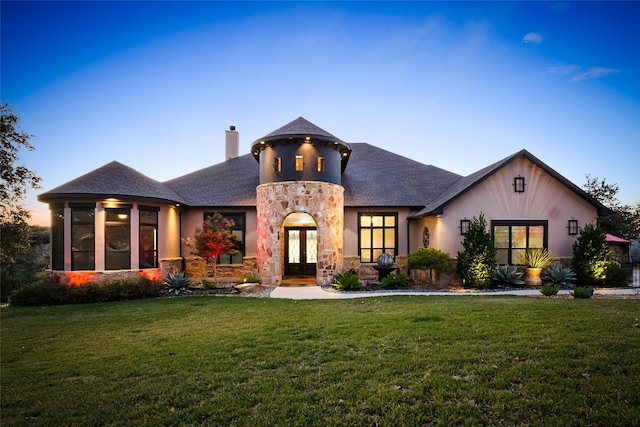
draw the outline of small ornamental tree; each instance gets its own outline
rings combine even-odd
[[[487,224],[483,214],[481,212],[478,218],[474,217],[470,220],[469,228],[462,243],[464,250],[458,253],[457,271],[464,281],[465,286],[481,289],[487,288],[490,284],[495,267],[496,250],[491,239],[491,235],[487,230]]]
[[[217,274],[217,260],[220,255],[235,255],[239,253],[237,246],[239,242],[237,237],[231,232],[235,221],[224,218],[221,214],[216,212],[204,221],[202,229],[196,227],[194,238],[182,239],[183,243],[191,249],[191,254],[199,256],[210,262],[212,265],[213,276],[215,281]]]
[[[429,270],[429,277],[430,285],[433,285],[433,270],[440,272],[454,268],[455,264],[454,260],[446,253],[434,248],[421,248],[407,256],[408,266],[409,269]]]
[[[576,273],[577,279],[579,285],[585,287],[601,286],[605,285],[606,275],[607,271],[612,263],[612,258],[609,246],[606,241],[605,230],[602,228],[593,224],[588,224],[581,229],[578,237],[573,245],[573,269]]]

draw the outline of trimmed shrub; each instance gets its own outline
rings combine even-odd
[[[76,304],[151,298],[161,296],[164,287],[162,283],[152,281],[141,275],[133,278],[120,278],[108,279],[102,282],[91,282],[78,286],[68,285],[46,281],[42,281],[22,286],[11,294],[9,301],[12,306],[37,306],[67,304]]]
[[[391,274],[386,277],[382,279],[379,285],[381,288],[392,289],[401,288],[407,285],[408,281],[407,277],[403,274]]]
[[[421,248],[407,256],[408,268],[412,269],[429,270],[429,278],[430,284],[433,284],[433,270],[440,272],[455,268],[456,264],[449,254],[434,248]]]
[[[571,294],[574,298],[587,299],[592,297],[594,291],[593,288],[585,287],[575,287]]]
[[[550,284],[546,284],[541,286],[540,291],[543,295],[548,297],[557,295],[557,294],[559,290],[557,286],[555,285]]]
[[[8,300],[11,306],[41,306],[65,304],[67,299],[66,295],[67,287],[65,284],[55,283],[44,281],[38,281],[38,282],[26,284],[11,292]]]

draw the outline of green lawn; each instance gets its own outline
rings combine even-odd
[[[237,426],[298,425],[338,425],[359,426],[481,425],[640,426],[640,300],[590,300],[513,297],[421,297],[402,296],[348,300],[297,301],[238,297],[191,297],[43,308],[5,308],[1,309],[1,426],[23,425],[208,425]]]

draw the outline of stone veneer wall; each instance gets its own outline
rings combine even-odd
[[[316,273],[318,285],[330,284],[335,273],[342,270],[343,258],[344,208],[344,190],[342,186],[330,183],[313,181],[291,181],[261,184],[257,188],[257,250],[259,271],[263,284],[269,286],[277,286],[281,284],[284,264],[281,246],[282,229],[285,218],[290,214],[296,212],[304,212],[312,216],[316,223],[318,238],[317,247],[318,253]]]
[[[258,276],[257,257],[243,257],[243,264],[223,264],[217,266],[216,275],[216,280],[220,282],[233,282],[238,281],[244,277],[254,276]],[[209,280],[213,280],[212,273],[213,266],[207,263],[202,257],[185,257],[185,271],[187,276],[193,278],[195,282],[200,282],[204,279]]]

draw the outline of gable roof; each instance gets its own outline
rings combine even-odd
[[[505,166],[520,158],[525,158],[540,168],[582,198],[597,208],[599,215],[608,215],[611,211],[587,193],[530,153],[524,149],[518,152],[484,168],[474,173],[460,179],[448,188],[418,212],[411,216],[415,218],[440,214],[442,214],[445,206],[469,191]]]
[[[134,169],[116,161],[113,161],[101,167],[53,189],[38,196],[38,200],[46,203],[70,198],[99,197],[120,197],[126,199],[140,199],[155,200],[173,203],[184,203],[184,199],[166,185],[150,178]]]
[[[256,188],[259,184],[259,165],[249,153],[241,156],[229,159],[223,162],[197,171],[165,182],[168,187],[182,196],[186,204],[192,206],[208,206],[212,207],[235,206],[256,206]]]
[[[401,206],[418,208],[424,206],[461,178],[461,176],[434,166],[424,164],[374,146],[366,143],[351,143],[352,151],[351,158],[342,176],[342,184],[345,189],[345,206],[357,207],[362,206]]]

